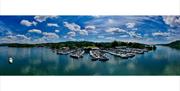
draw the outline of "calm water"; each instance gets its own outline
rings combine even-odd
[[[172,49],[168,47],[166,47],[158,46],[156,51],[151,51],[144,54],[139,54],[132,58],[127,59],[123,59],[107,54],[110,59],[110,60],[106,62],[95,61],[91,61],[91,57],[86,53],[82,59],[73,59],[67,55],[58,55],[54,53],[49,49],[45,48],[16,48],[0,47],[0,75],[180,75],[180,50]],[[8,61],[8,57],[13,57],[14,61],[14,63],[9,65]]]

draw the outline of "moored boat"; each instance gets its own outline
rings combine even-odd
[[[106,56],[104,53],[100,52],[100,50],[91,50],[90,53],[91,56],[93,61],[97,60],[102,61],[106,61],[110,59],[107,57]]]
[[[11,64],[13,63],[13,58],[10,57],[8,61],[10,65]]]
[[[91,60],[94,61],[98,60],[100,58],[96,55],[95,55],[94,51],[91,50],[90,53],[89,51],[91,58],[92,56]]]
[[[70,54],[70,57],[75,58],[82,58],[85,51],[83,50],[77,50],[73,52]]]

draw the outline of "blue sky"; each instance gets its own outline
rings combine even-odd
[[[180,38],[180,16],[0,16],[0,43],[44,43],[51,42],[74,41],[84,41],[103,42],[107,42],[115,40],[122,41],[127,41],[145,43],[149,44],[162,43],[167,43],[175,40],[179,40]]]

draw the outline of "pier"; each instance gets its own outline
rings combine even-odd
[[[74,51],[75,52],[70,53],[70,57],[75,58],[82,58],[85,51],[82,49],[78,49]]]
[[[97,60],[102,61],[106,61],[110,59],[103,53],[99,51],[101,50],[91,50],[90,53],[91,56],[93,61]]]
[[[103,51],[115,56],[121,57],[121,58],[125,59],[134,57],[136,54],[144,54],[144,52],[148,52],[148,50],[146,49],[130,48],[126,48],[122,47],[124,48],[111,48],[104,50]]]
[[[75,50],[67,48],[69,47],[64,47],[60,49],[55,50],[57,51],[55,52],[60,55],[66,55],[71,53],[75,51]]]

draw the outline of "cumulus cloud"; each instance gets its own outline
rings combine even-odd
[[[180,27],[180,16],[164,16],[163,19],[164,22],[171,27]]]
[[[24,35],[19,34],[15,36],[20,39],[30,40],[29,39],[31,38],[28,38],[28,37]]]
[[[36,33],[41,34],[43,32],[41,30],[37,29],[32,29],[27,31],[31,33]]]
[[[81,27],[78,24],[75,24],[75,23],[68,23],[68,22],[64,22],[64,26],[67,27],[68,29],[71,30],[71,32],[68,32],[68,35],[73,35],[74,36],[76,35],[76,33],[79,33],[80,35],[88,35],[88,31],[86,29],[89,29],[89,32],[91,30],[92,31],[92,29],[94,29],[95,27],[94,26],[87,26],[86,29],[81,29]],[[72,31],[73,31],[73,32]]]
[[[85,30],[89,32],[96,33],[98,32],[94,30],[96,29],[96,27],[92,25],[89,25],[85,27]]]
[[[58,42],[59,37],[60,39],[59,35],[55,34],[57,33],[49,32],[43,32],[42,34],[43,36],[39,38],[35,39],[34,38],[32,42],[35,43],[45,43],[54,42]]]
[[[87,26],[84,28],[88,31],[93,31],[97,28],[95,26],[91,25]]]
[[[76,36],[76,33],[73,31],[71,31],[67,33],[68,35],[72,37]]]
[[[88,35],[88,32],[85,30],[81,30],[78,32],[82,35]]]
[[[33,25],[36,26],[37,24],[37,22],[33,21],[31,22],[27,20],[21,20],[20,24],[25,26],[29,26],[28,27]]]
[[[59,37],[60,36],[55,33],[48,32],[44,32],[42,33],[46,38],[51,39],[58,39]]]
[[[115,38],[113,37],[107,37],[104,39],[109,40],[115,40]]]
[[[1,43],[30,43],[30,38],[24,35],[18,34],[16,35],[9,35],[2,38],[0,38]]]
[[[57,33],[59,33],[61,31],[59,30],[53,30]]]
[[[129,35],[130,36],[133,38],[141,39],[142,38],[141,34],[137,33],[133,31],[127,32]]]
[[[104,31],[111,33],[115,33],[126,32],[126,30],[118,28],[108,28],[108,29]]]
[[[74,23],[72,23],[64,22],[64,26],[68,28],[69,30],[76,31],[80,31],[81,29],[82,28],[78,25]]]
[[[135,27],[135,23],[131,23],[133,22],[130,23],[126,23],[126,27],[129,28],[134,28]]]
[[[105,36],[101,35],[99,35],[98,38],[105,38]]]
[[[55,23],[47,23],[47,26],[52,27],[59,27],[59,25]]]
[[[170,33],[166,32],[155,32],[151,34],[154,36],[161,36],[166,37],[170,35]]]
[[[108,19],[108,23],[111,24],[115,23],[116,22],[112,19]]]
[[[35,16],[34,19],[39,22],[47,21],[45,20],[49,17],[45,16]]]
[[[57,18],[57,16],[35,16],[34,19],[39,22],[43,22],[47,20],[49,18],[53,19],[51,18]]]

